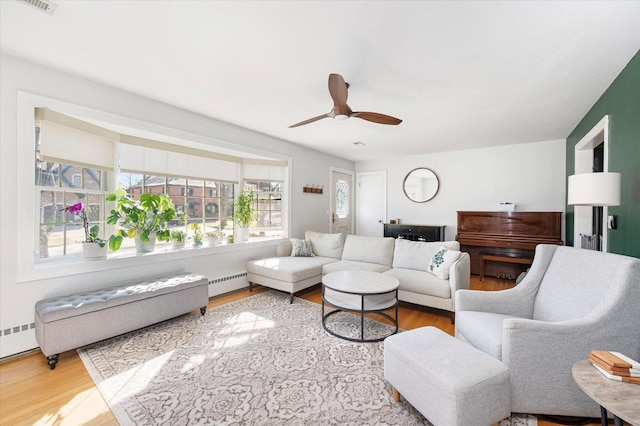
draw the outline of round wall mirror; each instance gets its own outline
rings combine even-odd
[[[403,183],[403,190],[406,196],[411,200],[415,202],[422,203],[430,200],[434,198],[439,188],[439,181],[437,175],[431,170],[427,168],[417,168],[410,171],[405,177]]]

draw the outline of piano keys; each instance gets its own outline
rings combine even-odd
[[[535,248],[538,244],[548,244],[565,245],[561,238],[562,226],[562,212],[519,212],[497,211],[457,211],[457,231],[456,240],[461,244],[461,250],[469,253],[471,260],[471,274],[480,274],[482,267],[481,255],[491,256],[510,257],[517,259],[533,259]],[[484,273],[488,276],[515,278],[529,266],[525,263],[515,263],[486,261]]]

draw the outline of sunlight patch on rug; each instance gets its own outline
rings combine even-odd
[[[322,329],[320,305],[296,298],[294,304],[289,304],[288,295],[272,290],[208,310],[205,316],[194,313],[79,349],[80,357],[107,403],[121,425],[190,424],[214,424],[291,425],[310,424],[431,425],[426,419],[404,400],[393,402],[390,385],[383,378],[383,343],[353,343],[331,336]],[[501,422],[499,426],[535,426],[537,422],[534,416],[515,415]],[[359,317],[345,314],[336,325],[346,330],[359,328]],[[365,321],[366,331],[377,333],[389,326],[373,321]]]

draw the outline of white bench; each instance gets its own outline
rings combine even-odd
[[[509,416],[511,412],[510,374],[506,365],[496,359],[449,335],[434,327],[423,327],[388,337],[384,343],[384,376],[393,387],[393,395],[396,402],[402,396],[432,423],[436,426],[489,426]]]
[[[200,308],[200,313],[204,316],[208,302],[208,279],[204,276],[187,273],[182,273],[171,276],[152,279],[119,286],[41,300],[35,304],[36,337],[43,353],[47,358],[50,369],[54,369],[60,353],[157,323]]]

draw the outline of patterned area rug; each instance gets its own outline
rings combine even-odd
[[[431,425],[424,417],[403,400],[399,403],[393,403],[390,385],[383,379],[383,343],[353,343],[330,336],[321,328],[321,305],[296,298],[292,306],[284,293],[269,291],[209,310],[204,317],[198,314],[188,315],[79,349],[81,359],[121,425],[192,425],[196,424],[289,425],[364,425]],[[360,324],[356,316],[335,314],[331,328],[342,333],[356,333]],[[515,415],[499,423],[503,426],[537,425],[535,416]],[[386,332],[385,325],[369,320],[365,323],[366,333]]]

